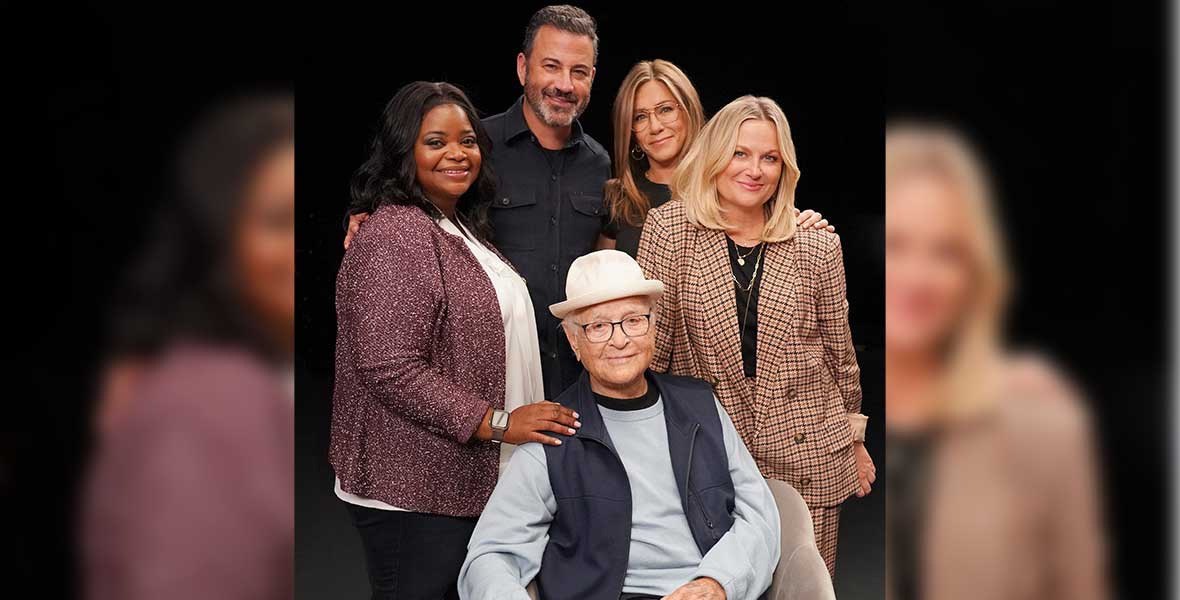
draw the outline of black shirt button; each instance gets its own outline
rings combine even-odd
[[[550,223],[552,224],[556,224],[557,222],[557,216],[556,218],[555,216],[550,218]]]
[[[556,181],[558,178],[559,177],[555,174],[551,175],[551,181]]]
[[[556,359],[558,355],[557,354],[556,352],[551,352],[550,354],[550,358]]]
[[[550,266],[550,270],[552,271],[556,271],[557,269],[557,265],[555,264],[551,264]]]
[[[501,199],[501,204],[505,205],[508,205],[510,201],[509,198],[506,197]]]

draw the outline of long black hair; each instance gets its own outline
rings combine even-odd
[[[277,361],[282,353],[255,315],[250,315],[234,277],[233,233],[241,218],[247,187],[260,162],[276,150],[294,141],[294,99],[287,93],[241,96],[215,105],[200,118],[181,143],[168,177],[170,190],[155,219],[146,245],[123,280],[112,305],[110,351],[117,356],[150,356],[178,338],[233,344]]]
[[[436,219],[442,216],[434,205],[426,198],[416,177],[417,167],[414,156],[414,148],[424,116],[435,107],[448,104],[457,106],[465,113],[473,128],[481,155],[481,167],[475,183],[460,197],[456,210],[459,219],[479,237],[486,239],[492,234],[487,212],[495,194],[495,177],[490,165],[491,140],[474,107],[463,91],[450,83],[417,81],[401,87],[384,108],[379,129],[372,140],[369,157],[356,171],[351,181],[351,198],[350,213],[372,212],[384,204],[417,206]]]

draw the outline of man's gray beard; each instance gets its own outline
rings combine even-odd
[[[566,113],[552,111],[545,103],[543,89],[536,89],[535,93],[526,86],[525,97],[534,113],[538,115],[547,126],[554,127],[567,127],[583,113],[589,102],[589,94],[580,105],[576,106],[573,111]]]

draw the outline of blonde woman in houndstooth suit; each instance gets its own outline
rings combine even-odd
[[[638,261],[650,277],[663,281],[668,289],[660,301],[654,369],[710,380],[765,477],[787,481],[800,492],[812,513],[817,542],[830,572],[834,573],[839,507],[848,496],[869,494],[876,470],[863,444],[866,417],[860,414],[861,392],[859,369],[850,332],[840,237],[828,231],[795,227],[794,193],[799,174],[788,122],[780,107],[771,99],[744,96],[728,104],[709,121],[675,173],[672,184],[673,200],[649,213],[639,245]]]

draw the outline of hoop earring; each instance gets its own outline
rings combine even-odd
[[[637,143],[631,147],[630,154],[631,158],[636,161],[640,161],[647,157],[642,149]]]

